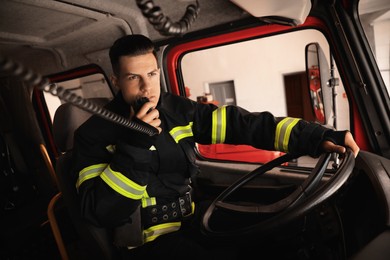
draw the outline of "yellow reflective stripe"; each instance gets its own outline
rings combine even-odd
[[[276,150],[286,152],[288,152],[288,145],[291,132],[294,126],[298,123],[300,119],[294,118],[286,117],[277,124],[275,135],[275,141],[274,145]]]
[[[111,153],[111,154],[115,152],[116,148],[116,146],[114,145],[110,145],[112,144],[106,146],[106,150]]]
[[[142,198],[141,202],[142,204],[142,208],[148,207],[149,206],[156,205],[156,198],[154,197],[150,197],[152,198]]]
[[[223,143],[225,142],[226,134],[226,105],[225,105],[213,111],[212,116],[212,144]]]
[[[193,202],[191,202],[191,208],[192,212],[190,213],[194,214],[195,210],[195,203]]]
[[[113,171],[109,165],[103,172],[100,176],[103,180],[105,182],[113,189],[120,194],[124,196],[129,198],[138,200],[142,198],[145,193],[146,187],[147,186],[142,186],[136,183],[129,179],[121,173],[116,171]]]
[[[294,119],[293,122],[292,122],[287,126],[285,134],[283,141],[283,149],[284,151],[288,151],[288,146],[290,135],[291,137],[291,132],[294,126],[298,123],[299,119]]]
[[[177,143],[182,139],[188,137],[193,136],[192,128],[193,122],[190,122],[188,125],[184,126],[179,126],[175,127],[169,131],[170,135],[172,136],[176,143]]]
[[[83,182],[89,179],[99,176],[104,170],[107,166],[108,164],[104,163],[106,164],[98,164],[89,166],[83,169],[79,172],[79,175],[76,185],[77,190]]]
[[[151,227],[145,230],[144,231],[144,241],[145,243],[148,242],[155,240],[158,236],[173,232],[179,230],[181,226],[181,222],[171,222],[169,223],[165,223],[154,226]]]
[[[275,150],[281,150],[281,146],[279,145],[281,130],[285,122],[289,120],[289,118],[287,117],[285,118],[278,123],[276,127],[275,138],[274,144]]]

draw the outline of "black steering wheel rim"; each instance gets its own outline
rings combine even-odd
[[[247,174],[223,191],[210,205],[202,217],[201,226],[202,233],[209,237],[222,238],[233,238],[238,239],[243,237],[256,235],[257,238],[268,235],[272,231],[282,227],[291,222],[308,213],[315,207],[329,198],[338,191],[350,176],[354,167],[355,161],[353,152],[348,148],[344,155],[340,165],[334,174],[328,181],[318,188],[310,183],[309,192],[302,191],[300,195],[294,194],[297,198],[288,205],[284,207],[274,207],[274,211],[275,215],[267,219],[254,224],[232,230],[214,230],[209,224],[210,219],[214,212],[220,208],[224,208],[236,212],[249,212],[253,213],[258,211],[257,206],[251,206],[226,203],[224,201],[227,197],[256,175],[267,171],[294,157],[290,155],[285,155],[277,158],[257,168],[253,171]],[[322,171],[318,176],[308,177],[313,179],[312,182],[318,184],[320,179],[325,171],[331,155],[330,153],[323,153],[312,172],[317,171]]]

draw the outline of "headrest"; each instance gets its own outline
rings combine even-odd
[[[81,109],[74,105],[70,103],[65,103],[60,105],[56,111],[53,120],[53,131],[54,141],[56,145],[60,152],[65,152],[73,148],[73,143],[74,131],[92,115],[91,113]],[[94,103],[99,106],[103,106],[111,100],[108,98],[89,98],[88,100]]]

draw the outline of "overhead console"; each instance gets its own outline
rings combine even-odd
[[[255,1],[249,0],[230,0],[235,4],[250,14],[266,22],[270,23],[274,23],[295,26],[299,25],[305,22],[306,18],[310,12],[311,6],[311,0],[286,0],[282,1],[268,0],[259,0]]]

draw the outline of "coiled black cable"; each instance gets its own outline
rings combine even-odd
[[[22,65],[7,58],[0,56],[0,70],[13,76],[17,76],[21,80],[25,82],[30,86],[34,86],[41,90],[51,94],[84,110],[118,124],[129,128],[152,136],[159,133],[157,129],[147,124],[143,125],[140,124],[114,113],[111,111],[99,106],[92,102],[79,96],[64,88],[54,83],[50,83],[48,79],[23,66]]]
[[[196,0],[196,5],[192,4],[187,6],[186,12],[181,19],[177,22],[172,22],[170,18],[165,16],[159,6],[155,6],[154,2],[151,0],[136,0],[137,5],[141,10],[143,14],[160,34],[167,36],[173,36],[182,35],[188,31],[192,24],[198,16],[200,9],[198,0]]]

